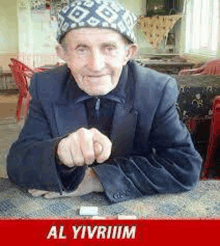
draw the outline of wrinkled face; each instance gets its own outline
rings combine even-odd
[[[88,94],[94,96],[105,95],[111,91],[117,86],[123,67],[127,62],[132,54],[132,48],[128,45],[120,34],[110,29],[90,28],[82,28],[78,29],[72,30],[66,34],[64,42],[65,42],[65,49],[62,49],[61,55],[58,53],[66,62],[79,87]]]

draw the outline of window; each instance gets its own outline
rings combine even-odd
[[[186,0],[186,39],[185,52],[210,56],[216,56],[218,51],[219,33],[219,0]]]

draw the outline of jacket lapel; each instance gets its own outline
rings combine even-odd
[[[122,90],[124,94],[124,102],[116,104],[112,125],[111,139],[112,143],[112,153],[111,157],[116,157],[130,155],[133,149],[133,145],[135,134],[137,121],[138,111],[133,108],[134,102],[134,97],[135,85],[131,71],[128,70],[128,66],[125,66],[123,70],[121,78],[122,86]]]
[[[71,76],[69,72],[69,77],[59,98],[51,103],[54,110],[55,121],[56,123],[59,136],[64,135],[70,133],[77,130],[79,128],[83,127],[87,128],[87,121],[86,112],[83,100],[88,98],[91,97],[87,95],[79,89],[77,85],[74,81],[72,76]]]
[[[138,115],[137,111],[131,108],[127,105],[125,105],[118,103],[116,106],[113,120],[111,136],[112,146],[112,153],[111,157],[125,156],[130,154],[132,152],[136,126],[137,122],[137,115]]]

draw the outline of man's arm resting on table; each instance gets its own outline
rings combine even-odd
[[[71,192],[66,192],[64,191],[61,196],[61,194],[57,192],[52,192],[39,190],[33,189],[29,189],[28,191],[31,195],[35,197],[39,196],[43,196],[48,199],[60,197],[66,197],[79,196],[87,194],[93,192],[103,192],[104,190],[102,185],[101,184],[99,179],[93,170],[93,169],[88,167],[85,172],[85,174],[83,180],[75,191]]]

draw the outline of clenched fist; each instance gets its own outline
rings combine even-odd
[[[76,131],[72,133],[67,137],[63,139],[59,142],[57,150],[57,154],[61,162],[65,165],[69,167],[77,166],[88,165],[92,164],[95,160],[99,163],[102,163],[108,159],[111,153],[112,144],[108,137],[103,134],[95,128],[89,129],[81,128]]]

